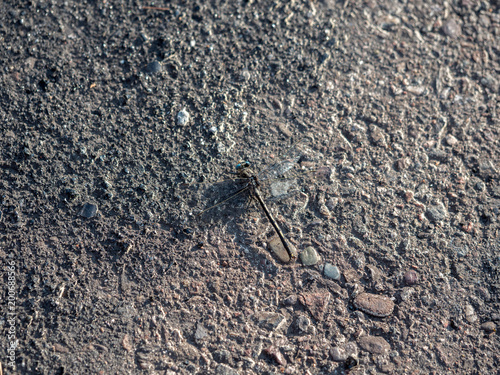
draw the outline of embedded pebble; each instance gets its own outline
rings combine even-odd
[[[97,212],[97,204],[85,203],[80,212],[80,216],[87,218],[91,218],[95,216]]]
[[[491,333],[496,331],[496,327],[495,323],[491,322],[486,322],[480,325],[481,329],[488,333]]]
[[[491,300],[491,295],[487,288],[483,287],[479,287],[478,290],[478,292],[482,299],[483,299],[488,302],[489,301]]]
[[[215,374],[218,375],[239,375],[238,371],[237,371],[229,366],[221,363],[215,369]]]
[[[279,364],[283,366],[284,365],[287,363],[283,355],[279,349],[280,348],[278,348],[274,346],[270,346],[264,350],[266,353],[267,354],[271,357]]]
[[[65,346],[58,343],[55,343],[53,347],[54,349],[54,351],[61,353],[69,353],[70,349]],[[96,347],[96,345],[93,346]]]
[[[223,363],[233,364],[234,360],[232,355],[230,351],[226,349],[218,349],[213,352],[213,357],[216,362]]]
[[[441,203],[435,205],[428,208],[427,210],[427,214],[432,221],[437,222],[442,221],[446,218],[448,213],[446,207]]]
[[[334,280],[339,280],[340,278],[340,272],[338,268],[338,267],[331,265],[333,264],[327,263],[326,263],[324,267],[324,274],[325,276]]]
[[[427,154],[428,158],[437,160],[442,161],[446,161],[448,155],[446,152],[446,151],[439,149],[431,149]]]
[[[489,88],[491,91],[496,92],[498,91],[499,85],[499,81],[489,74],[488,74],[480,80],[481,84]]]
[[[184,107],[182,110],[178,112],[177,117],[177,124],[183,126],[184,126],[189,122],[190,116],[186,109]]]
[[[377,317],[386,317],[393,313],[394,307],[394,303],[389,297],[367,293],[361,293],[354,299],[353,304],[356,308],[370,315]]]
[[[451,18],[444,23],[443,28],[443,32],[448,36],[452,38],[457,38],[461,33],[461,28],[459,24],[457,23],[455,19]]]
[[[353,358],[357,358],[358,356],[358,345],[354,342],[349,342],[340,346],[336,346],[331,349],[330,350],[330,355],[334,361],[338,362],[342,362],[347,361],[349,357]]]
[[[292,295],[288,297],[283,301],[283,304],[287,306],[291,306],[296,304],[298,299],[297,295]]]
[[[469,323],[473,323],[477,321],[478,319],[478,318],[472,305],[468,304],[465,307],[465,313],[466,319]]]
[[[250,80],[251,76],[250,72],[247,70],[245,69],[240,72],[240,80],[244,82]]]
[[[196,341],[202,340],[207,337],[208,337],[208,333],[206,329],[204,328],[202,324],[198,323],[197,328],[194,336]]]
[[[297,318],[296,323],[297,327],[301,333],[307,333],[309,328],[311,324],[311,322],[309,318],[303,315],[301,315]]]
[[[304,293],[299,295],[299,299],[300,303],[306,307],[314,318],[318,321],[322,320],[328,304],[331,297],[331,294],[327,291],[323,292],[313,293]]]
[[[412,94],[417,95],[422,95],[426,93],[426,89],[425,86],[413,86],[411,85],[406,87],[406,91]]]
[[[279,237],[274,237],[268,244],[268,246],[271,252],[274,253],[279,260],[284,263],[288,263],[291,261],[290,257],[288,253],[284,247]],[[291,252],[295,253],[293,247]],[[291,246],[290,243],[289,246]]]
[[[459,141],[453,135],[449,135],[446,137],[446,141],[447,145],[451,146],[455,146]]]
[[[410,286],[416,284],[418,281],[418,275],[414,270],[410,270],[406,272],[404,276],[404,280],[405,284]]]
[[[262,311],[263,312],[256,313],[255,317],[258,321],[259,326],[268,330],[272,331],[280,329],[286,322],[286,318],[282,314],[278,313]]]
[[[346,351],[341,348],[337,347],[335,347],[330,350],[330,356],[331,356],[333,361],[338,362],[342,362],[346,360],[347,358],[347,356],[345,352]]]
[[[308,266],[317,264],[319,261],[319,256],[315,249],[311,246],[310,246],[300,253],[300,257],[303,264],[303,265]]]
[[[400,296],[401,300],[405,302],[410,300],[411,297],[414,292],[414,290],[415,289],[411,288],[406,287],[408,288],[403,288],[403,289],[400,294]]]
[[[122,339],[121,344],[124,350],[131,351],[133,348],[130,338],[128,334],[125,334]]]
[[[161,72],[163,67],[162,66],[160,62],[156,61],[151,61],[147,66],[146,70],[150,73],[157,73]]]
[[[478,181],[475,186],[475,189],[480,192],[484,192],[486,190],[486,186],[484,182],[482,181]]]
[[[362,336],[359,340],[359,344],[361,348],[373,354],[384,354],[390,350],[390,345],[386,340],[381,337],[373,336]]]
[[[372,124],[372,125],[368,126],[371,132],[371,136],[374,144],[381,147],[387,147],[386,137],[383,131],[378,127]]]

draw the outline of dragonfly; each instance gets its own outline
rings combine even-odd
[[[310,142],[310,137],[304,137],[293,144],[285,154],[284,159],[270,166],[259,173],[255,172],[250,162],[248,161],[241,162],[236,165],[236,172],[229,172],[237,177],[231,180],[239,182],[243,186],[218,203],[207,208],[196,215],[200,216],[216,207],[226,203],[231,200],[241,195],[246,194],[255,199],[259,204],[265,215],[278,236],[291,261],[295,260],[296,256],[284,234],[266,204],[263,193],[261,189],[263,183],[271,184],[272,195],[275,197],[285,195],[288,185],[282,177],[284,174],[297,165],[306,152],[306,147]],[[278,183],[272,183],[273,181]]]

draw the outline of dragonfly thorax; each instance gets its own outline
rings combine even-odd
[[[250,167],[250,162],[246,161],[246,162],[239,163],[236,167],[237,172],[236,172],[239,177],[242,178],[246,179],[250,179],[254,181],[258,184],[256,175],[252,169]]]

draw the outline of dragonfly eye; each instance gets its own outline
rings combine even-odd
[[[246,168],[250,166],[250,162],[246,161],[245,162],[237,164],[236,166],[236,170],[240,170]]]

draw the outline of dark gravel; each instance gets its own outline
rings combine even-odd
[[[500,19],[498,3],[485,1],[244,1],[222,2],[54,1],[42,2],[3,2],[0,10],[0,256],[3,271],[0,372],[25,374],[134,373],[163,374],[409,374],[496,374],[500,361],[499,332],[500,242],[499,53]],[[242,195],[201,215],[196,214],[236,189],[228,179],[237,163],[248,160],[259,170],[284,158],[291,144],[307,135],[310,142],[291,173],[289,194],[269,199],[270,210],[298,255],[295,263],[281,263],[274,255],[275,232],[255,202]]]

